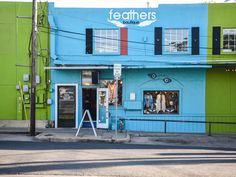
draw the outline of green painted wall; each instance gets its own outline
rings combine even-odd
[[[25,104],[22,103],[20,91],[16,91],[16,86],[20,81],[22,85],[30,85],[30,82],[23,82],[23,74],[30,74],[30,67],[31,59],[30,54],[31,50],[30,46],[31,24],[31,19],[21,17],[31,17],[32,11],[31,3],[21,2],[0,2],[0,67],[1,65],[0,74],[0,120],[24,120],[28,117],[29,119],[29,100],[27,100],[29,93],[24,93],[24,98]],[[38,36],[38,49],[37,70],[37,74],[40,75],[41,83],[37,85],[37,102],[36,119],[48,119],[49,113],[49,106],[47,106],[46,101],[49,95],[48,91],[49,85],[48,83],[49,73],[44,71],[44,66],[48,65],[49,57],[49,44],[48,31],[46,30],[39,29]],[[48,27],[47,16],[47,3],[38,3],[38,25],[44,26]],[[23,109],[25,107],[27,113],[27,117]]]
[[[236,122],[236,72],[230,71],[226,71],[226,69],[208,69],[206,73],[206,121],[223,121]],[[209,4],[208,9],[208,60],[232,60],[232,59],[236,60],[236,53],[225,53],[221,50],[221,55],[216,55],[212,56],[212,26],[221,26],[221,36],[223,33],[223,28],[236,28],[236,4]],[[236,125],[213,125],[212,130],[217,133],[223,133],[236,132]],[[223,35],[221,38],[221,49],[223,46]],[[207,129],[208,132],[208,126]]]

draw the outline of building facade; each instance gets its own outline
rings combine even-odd
[[[1,90],[0,95],[0,120],[3,122],[18,120],[29,120],[30,96],[29,89],[30,91],[30,85],[31,45],[31,30],[32,26],[31,22],[32,10],[32,4],[27,2],[0,2],[0,41],[1,39],[0,48],[0,61],[1,69],[0,86]],[[42,33],[39,29],[38,36],[38,47],[37,70],[37,78],[38,82],[37,87],[36,116],[38,120],[50,120],[50,107],[47,103],[47,99],[49,96],[49,90],[50,84],[48,83],[49,77],[49,71],[45,72],[44,67],[49,65],[49,30],[45,30]],[[48,3],[38,3],[38,26],[48,26],[47,14],[48,8]]]
[[[224,121],[229,122],[236,122],[236,105],[235,101],[236,95],[235,96],[236,85],[235,68],[236,52],[235,48],[236,36],[236,18],[235,13],[236,3],[228,4],[214,4],[208,4],[208,56],[207,60],[212,63],[216,63],[212,69],[208,69],[206,73],[206,121],[215,121],[220,122]],[[236,132],[235,125],[219,125],[221,124],[212,126],[212,130],[217,133],[226,132]],[[216,53],[213,52],[213,48],[216,48]],[[215,45],[213,41],[216,41]]]
[[[51,31],[51,70],[52,104],[51,115],[56,127],[78,127],[85,110],[89,110],[97,127],[114,129],[116,113],[115,104],[117,90],[118,94],[118,117],[125,119],[125,130],[160,132],[164,130],[164,122],[157,122],[151,120],[171,120],[206,121],[205,102],[206,74],[207,68],[213,67],[207,64],[207,58],[208,8],[208,4],[188,5],[161,5],[157,8],[129,9],[98,9],[56,8],[53,4],[49,4],[49,20]],[[170,122],[165,128],[170,132],[187,132],[204,133],[206,129],[205,124]],[[113,70],[113,64],[120,64],[122,68],[122,74],[117,87],[114,81]]]
[[[215,133],[236,133],[236,125],[221,123],[225,122],[236,122],[235,100],[236,80],[235,76],[236,52],[236,4],[201,4],[161,5],[157,8],[65,8],[55,7],[53,3],[38,3],[38,31],[37,92],[36,119],[41,120],[50,120],[54,122],[56,128],[65,127],[78,128],[84,114],[88,109],[94,124],[97,128],[116,129],[116,117],[118,120],[117,127],[129,131],[198,133],[206,133],[210,130]],[[30,45],[31,20],[27,19],[31,16],[31,3],[11,3],[1,2],[0,34],[1,44],[0,51],[2,71],[1,84],[0,120],[25,120],[29,119],[30,60],[31,56]],[[83,126],[90,126],[88,115],[84,116]],[[213,123],[209,128],[209,122],[221,122],[220,124]],[[116,75],[118,82],[113,76]],[[116,110],[116,99],[118,104]]]

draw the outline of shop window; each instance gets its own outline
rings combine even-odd
[[[236,52],[236,29],[223,29],[223,51],[226,52]]]
[[[109,105],[115,105],[116,103],[116,82],[112,80],[100,80],[100,87],[103,88],[108,88],[109,92],[109,96],[108,101],[109,101]],[[122,82],[120,79],[118,82],[118,105],[122,105]]]
[[[85,86],[97,85],[99,80],[99,72],[95,71],[86,70],[82,71],[82,85]]]
[[[103,29],[98,29],[100,30],[95,30],[94,34],[95,40],[95,53],[97,54],[101,54],[105,53],[110,54],[118,54],[119,50],[118,45],[118,30],[111,29],[107,30]]]
[[[165,45],[165,50],[163,51],[172,53],[177,52],[188,52],[188,47],[189,41],[188,37],[189,31],[188,29],[165,29],[164,33]]]
[[[178,114],[179,112],[179,91],[170,91],[156,90],[154,91],[144,91],[143,104],[143,108],[144,114]]]

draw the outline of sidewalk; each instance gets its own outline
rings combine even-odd
[[[60,128],[56,129],[46,129],[40,134],[35,137],[38,140],[42,141],[61,142],[87,142],[91,141],[106,142],[124,143],[130,141],[130,137],[129,134],[125,133],[122,133],[118,132],[116,137],[116,133],[114,131],[108,130],[96,129],[97,137],[94,134],[92,128],[82,128],[79,133],[78,136],[75,136],[77,131],[77,129],[65,128]]]
[[[197,147],[220,148],[225,148],[236,149],[236,134],[226,135],[215,135],[209,136],[205,134],[168,134],[158,133],[136,132],[125,132],[121,133],[119,131],[116,137],[115,131],[108,130],[96,129],[97,137],[94,136],[92,128],[82,128],[80,132],[77,137],[75,135],[78,129],[64,128],[60,128],[56,129],[52,128],[47,128],[35,129],[39,134],[34,137],[28,136],[28,128],[0,128],[0,141],[39,141],[62,142],[97,142],[120,143],[138,144],[147,145],[155,145],[178,146],[190,146]]]

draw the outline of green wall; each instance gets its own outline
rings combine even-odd
[[[16,86],[20,81],[22,85],[26,85],[30,86],[30,82],[23,82],[23,74],[30,74],[30,67],[31,59],[30,55],[31,51],[30,43],[31,27],[31,14],[32,8],[31,3],[21,2],[0,2],[0,67],[1,65],[0,74],[0,120],[24,120],[28,117],[29,119],[29,101],[27,98],[30,94],[25,92],[23,97],[25,103],[23,106],[22,98],[20,91],[16,90]],[[37,85],[37,102],[36,119],[48,119],[49,113],[49,106],[47,106],[46,101],[49,95],[48,92],[49,84],[47,84],[49,76],[49,73],[44,71],[44,66],[48,65],[49,57],[49,44],[48,31],[44,29],[45,33],[39,28],[38,37],[38,47],[37,70],[37,75],[40,75],[41,83]],[[38,3],[38,25],[44,26],[48,27],[47,16],[47,3]],[[24,106],[28,116],[24,113]],[[27,17],[29,18],[22,18]]]
[[[227,71],[223,68],[215,68],[211,69],[208,69],[206,73],[206,121],[221,121],[236,122],[236,72],[231,70]],[[222,41],[223,28],[236,28],[236,4],[213,4],[209,4],[208,9],[208,60],[232,60],[232,59],[236,60],[236,53],[225,53],[221,50],[221,55],[216,55],[212,56],[212,26],[221,26],[221,49],[223,46],[223,39]],[[236,125],[213,125],[212,130],[217,133],[221,133],[236,132]],[[207,130],[208,132],[208,125]]]

